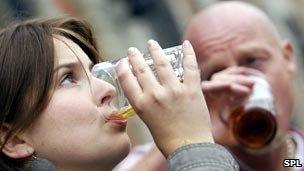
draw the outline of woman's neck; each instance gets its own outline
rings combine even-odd
[[[79,164],[67,164],[55,165],[56,169],[56,171],[89,171],[110,171],[114,168],[115,164],[114,165],[109,163],[101,163],[91,164],[93,163],[87,164],[81,164],[77,163]]]
[[[105,168],[100,166],[98,167],[80,167],[82,168],[76,167],[56,167],[56,171],[89,171],[87,170],[94,171],[110,171],[114,168],[113,167],[109,168],[111,167]]]

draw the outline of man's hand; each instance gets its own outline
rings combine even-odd
[[[202,81],[201,86],[207,102],[207,104],[211,114],[223,114],[225,110],[233,108],[245,101],[249,96],[251,94],[254,83],[254,81],[248,77],[249,72],[250,74],[250,69],[242,67],[230,67],[213,75],[210,80],[206,81]]]

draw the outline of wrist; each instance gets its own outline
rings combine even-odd
[[[174,139],[167,141],[164,142],[158,145],[158,146],[160,150],[163,154],[166,158],[167,157],[179,148],[183,146],[190,145],[188,144],[201,143],[214,143],[214,141],[212,136],[210,133],[210,135],[195,137],[182,137]]]

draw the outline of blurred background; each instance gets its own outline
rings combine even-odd
[[[204,7],[220,0],[85,0],[0,0],[0,26],[2,27],[14,20],[37,17],[52,17],[69,15],[86,19],[92,26],[96,35],[101,55],[106,60],[125,56],[127,48],[131,46],[137,47],[142,51],[146,51],[146,42],[151,38],[158,41],[164,48],[181,44],[181,36],[184,28],[191,16]],[[283,36],[291,39],[296,49],[297,64],[299,71],[294,83],[295,84],[296,106],[292,120],[293,124],[304,129],[304,120],[303,107],[304,99],[303,95],[304,79],[303,73],[304,33],[304,13],[303,9],[304,5],[304,0],[247,0],[245,1],[254,4],[262,9],[269,15],[276,25]],[[139,144],[147,142],[152,139],[144,125],[135,117],[130,120],[129,129],[132,144]]]

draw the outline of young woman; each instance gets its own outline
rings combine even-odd
[[[130,146],[129,138],[125,131],[127,120],[109,120],[109,116],[117,114],[117,110],[111,106],[111,102],[116,93],[114,87],[106,82],[93,77],[90,71],[93,65],[100,62],[95,41],[90,29],[84,21],[70,18],[61,19],[37,20],[31,20],[13,24],[2,30],[0,34],[0,119],[1,153],[0,170],[25,170],[36,157],[44,158],[52,162],[58,170],[110,170],[128,154]],[[179,82],[164,56],[163,52],[157,42],[150,40],[147,47],[153,58],[159,78],[158,82],[136,48],[129,48],[128,53],[128,59],[122,60],[117,71],[121,85],[130,102],[139,116],[148,126],[159,149],[167,157],[171,154],[169,158],[169,169],[211,168],[218,167],[229,170],[237,168],[232,158],[223,148],[213,144],[207,107],[200,89],[200,78],[193,50],[188,40],[183,44],[185,77],[183,83]],[[133,67],[133,72],[129,67],[129,63]],[[212,153],[213,157],[206,157]]]

